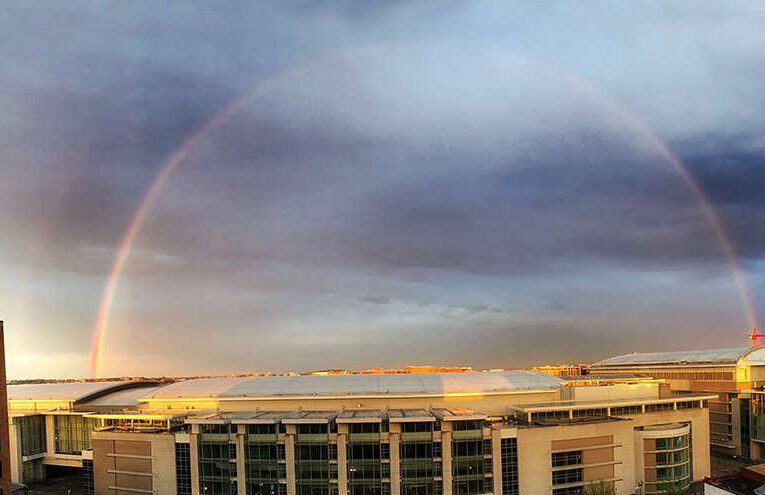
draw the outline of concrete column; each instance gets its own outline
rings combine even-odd
[[[246,425],[242,424],[237,425],[236,447],[237,485],[237,495],[247,495],[246,490],[247,486],[246,479],[245,463],[246,453],[245,445],[246,429]]]
[[[52,415],[45,415],[46,441],[46,456],[55,456],[55,417]]]
[[[338,491],[339,495],[347,495],[348,491],[348,475],[347,452],[347,444],[348,424],[338,424],[337,443],[337,455],[338,477]]]
[[[199,462],[198,440],[199,428],[199,424],[191,424],[191,433],[189,439],[191,487],[192,495],[200,495]]]
[[[390,423],[389,428],[389,444],[390,482],[390,489],[391,495],[401,495],[400,453],[400,437],[401,425],[398,423]]]
[[[15,422],[9,418],[9,444],[10,468],[10,475],[12,483],[22,483],[22,459],[21,444],[19,436],[20,432]]]
[[[502,471],[501,440],[501,430],[499,426],[491,429],[492,462],[493,492],[496,495],[502,494]]]
[[[735,446],[735,454],[739,456],[743,454],[742,450],[741,427],[741,423],[740,418],[741,414],[740,407],[741,409],[740,401],[737,397],[731,400],[731,407],[732,415],[731,419],[732,427],[732,440]]]
[[[441,435],[442,443],[442,468],[443,490],[443,495],[453,495],[453,482],[452,459],[452,437],[451,424],[448,422],[442,422],[442,431]]]
[[[295,445],[296,425],[286,425],[285,446],[286,477],[287,485],[287,495],[296,495],[296,470]]]

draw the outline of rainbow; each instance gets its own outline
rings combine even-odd
[[[240,99],[228,105],[186,139],[166,160],[141,201],[121,241],[109,274],[99,305],[93,336],[90,363],[90,373],[93,378],[101,375],[105,342],[111,309],[120,277],[131,252],[135,240],[155,199],[172,173],[182,162],[198,142],[224,122],[232,114],[245,107],[263,92],[286,78],[305,71],[304,67],[297,70],[290,71],[280,77],[268,81]],[[701,187],[681,161],[650,127],[634,114],[585,80],[554,69],[538,61],[532,61],[537,65],[551,71],[594,100],[599,102],[630,125],[652,144],[663,158],[675,169],[697,200],[718,238],[723,251],[730,264],[737,287],[742,297],[748,326],[755,329],[758,319],[750,288],[734,247],[716,210]]]

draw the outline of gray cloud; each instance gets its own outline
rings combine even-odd
[[[221,109],[260,88],[251,102],[202,139],[166,184],[138,237],[115,302],[110,349],[116,372],[131,372],[126,353],[146,353],[145,367],[159,354],[193,357],[200,370],[272,369],[391,364],[406,361],[502,366],[527,365],[533,360],[584,360],[654,342],[674,329],[679,345],[694,331],[723,345],[741,341],[734,332],[723,340],[713,328],[742,326],[740,303],[718,238],[692,193],[632,120],[643,119],[678,154],[716,207],[755,287],[761,288],[765,216],[760,56],[765,40],[755,21],[758,3],[679,2],[618,6],[600,1],[571,6],[535,4],[509,10],[503,2],[459,2],[445,9],[439,1],[339,2],[278,4],[173,4],[11,3],[0,23],[0,62],[11,69],[0,74],[0,264],[9,277],[0,287],[0,312],[10,324],[12,352],[25,357],[36,340],[85,355],[103,281],[128,222],[169,154]],[[213,322],[220,340],[219,352],[199,342]],[[134,345],[150,335],[157,340],[151,354]],[[177,356],[168,360],[177,371],[194,368]],[[83,374],[57,367],[50,374]]]

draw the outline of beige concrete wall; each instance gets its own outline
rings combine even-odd
[[[389,426],[389,439],[390,463],[391,495],[401,495],[401,484],[400,461],[400,443],[401,425],[397,423],[391,423]]]
[[[567,400],[588,401],[603,401],[625,399],[659,398],[659,383],[639,383],[635,384],[619,383],[615,384],[607,385],[567,387],[563,389],[563,394]]]
[[[347,444],[348,424],[337,424],[338,429],[336,442],[337,446],[338,481],[338,491],[339,495],[347,495],[348,491],[348,476],[347,453]]]
[[[151,434],[128,432],[93,432],[94,488],[99,495],[116,495],[123,492],[116,487],[135,490],[139,493],[152,493],[156,495],[163,495],[176,492],[175,461],[175,436],[170,433]]]
[[[589,454],[595,458],[612,456],[614,460],[620,461],[620,464],[612,464],[607,474],[613,473],[611,477],[621,478],[615,485],[617,495],[634,493],[634,474],[630,475],[629,470],[623,464],[628,463],[631,468],[633,455],[626,455],[625,451],[632,447],[633,433],[631,421],[605,421],[604,422],[584,424],[572,424],[557,426],[525,428],[518,428],[519,488],[523,495],[549,495],[553,491],[551,458],[553,450],[576,449],[597,446],[605,446],[597,450],[611,452],[604,454]],[[600,473],[591,469],[590,475],[594,476]],[[618,447],[604,445],[618,444]],[[592,478],[593,481],[604,478]]]
[[[191,424],[191,432],[189,436],[190,467],[192,495],[200,493],[199,459],[199,449],[198,445],[199,425],[197,424]]]
[[[624,416],[630,418],[634,427],[680,422],[689,422],[691,426],[693,466],[693,479],[697,481],[711,475],[709,432],[709,414],[708,409],[687,409],[674,411],[664,411],[640,415]]]
[[[452,425],[448,422],[443,422],[441,426],[442,428],[441,434],[442,448],[442,468],[443,490],[443,495],[453,495],[453,474],[452,451],[452,433],[451,429]]]
[[[10,478],[13,483],[22,483],[22,458],[20,441],[19,436],[20,432],[12,419],[9,423],[9,446],[8,450],[9,454],[10,470]]]
[[[286,425],[285,447],[285,451],[287,495],[296,495],[296,480],[295,457],[295,447],[296,425]]]
[[[621,479],[615,482],[615,491],[619,495],[635,493],[636,474],[643,469],[642,445],[636,445],[634,429],[638,427],[679,422],[691,423],[693,466],[693,476],[695,481],[710,476],[709,435],[708,409],[684,409],[626,416],[629,420],[585,424],[527,428],[518,428],[519,483],[521,493],[525,495],[544,495],[552,492],[551,466],[551,451],[581,446],[596,439],[603,441],[609,436],[613,436],[613,442],[622,446],[611,449],[588,450],[583,453],[585,463],[600,462],[612,455],[617,464],[613,464],[613,477]],[[586,469],[586,479],[597,480],[599,476],[609,474],[609,469]]]
[[[237,426],[236,447],[236,461],[237,483],[237,495],[247,495],[246,468],[245,460],[246,456],[245,443],[246,429],[247,429],[246,425],[241,424]]]

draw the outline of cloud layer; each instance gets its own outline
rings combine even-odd
[[[163,189],[138,237],[115,298],[104,367],[107,374],[184,373],[387,366],[403,363],[464,364],[480,367],[518,367],[544,362],[584,361],[635,350],[745,344],[745,311],[719,239],[693,194],[637,121],[653,129],[679,157],[710,198],[738,252],[757,299],[763,290],[765,156],[760,89],[765,36],[753,21],[759,3],[643,3],[629,7],[591,1],[569,7],[528,6],[511,11],[501,2],[464,2],[446,9],[438,2],[338,2],[283,6],[224,4],[214,11],[203,5],[94,4],[73,2],[53,6],[16,2],[0,24],[1,63],[11,69],[0,75],[0,250],[0,313],[7,323],[10,376],[83,375],[96,311],[108,272],[125,229],[168,155],[221,109],[244,97],[250,102],[200,140]]]

